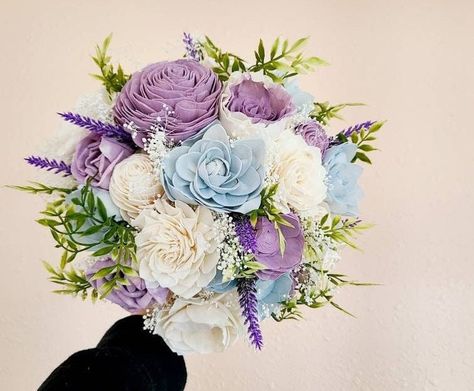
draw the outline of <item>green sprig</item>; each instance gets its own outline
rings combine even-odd
[[[96,290],[95,290],[87,279],[83,272],[79,272],[70,266],[67,271],[64,267],[55,268],[47,262],[43,262],[45,268],[50,275],[49,280],[55,284],[60,285],[61,289],[53,290],[54,293],[71,295],[75,296],[79,296],[84,300],[90,295],[93,301],[97,300],[98,294]]]
[[[344,118],[339,114],[342,110],[348,107],[364,106],[364,103],[345,103],[341,104],[333,105],[326,101],[327,102],[315,102],[312,112],[308,115],[312,118],[324,125],[328,125],[330,121],[335,118],[341,120]]]
[[[283,256],[286,246],[285,239],[280,226],[285,226],[293,228],[293,225],[286,220],[281,213],[281,211],[275,206],[276,202],[275,200],[278,190],[278,184],[273,184],[263,189],[261,195],[261,203],[260,208],[250,212],[249,219],[253,227],[255,227],[259,217],[266,217],[274,226],[278,233],[280,251]]]
[[[29,186],[21,186],[9,185],[5,187],[28,193],[37,195],[38,194],[46,194],[51,195],[56,193],[63,196],[70,193],[77,188],[63,188],[48,186],[44,184],[37,182],[29,182],[32,184]]]
[[[246,68],[245,61],[238,56],[229,52],[224,52],[218,47],[214,43],[207,35],[204,40],[199,42],[200,46],[204,50],[205,54],[215,62],[215,66],[212,67],[212,69],[218,76],[221,81],[226,81],[229,77],[232,72],[238,71],[245,72]]]
[[[101,291],[103,298],[119,284],[125,284],[124,274],[130,276],[136,276],[135,271],[129,266],[130,262],[136,262],[136,247],[134,239],[134,229],[122,221],[116,221],[114,217],[108,216],[105,206],[99,197],[95,196],[90,186],[86,185],[81,190],[79,196],[71,199],[71,203],[66,203],[63,198],[48,204],[46,210],[42,212],[44,217],[36,221],[42,225],[48,227],[57,247],[63,249],[60,268],[63,269],[76,258],[78,254],[87,251],[96,257],[108,256],[116,262],[116,266],[106,274],[113,274],[112,278],[105,285]],[[101,276],[103,272],[98,271],[94,277]]]
[[[336,215],[331,218],[327,213],[321,220],[320,225],[325,235],[337,242],[345,244],[357,250],[358,248],[352,239],[363,230],[369,229],[372,225],[365,223],[361,223],[357,218],[348,218],[344,219],[340,216]]]
[[[116,71],[111,63],[111,58],[107,52],[113,35],[111,34],[105,38],[101,46],[96,45],[96,55],[91,58],[99,68],[101,74],[92,74],[93,77],[101,81],[109,95],[110,99],[112,97],[113,93],[120,92],[125,84],[130,79],[130,75],[124,73],[122,66],[119,64]]]
[[[307,43],[309,37],[304,37],[299,39],[290,45],[288,40],[281,41],[280,38],[276,38],[273,43],[270,50],[266,50],[262,39],[260,39],[257,49],[254,53],[256,61],[257,62],[248,69],[252,72],[257,72],[261,71],[275,82],[282,83],[287,79],[299,74],[303,74],[314,71],[316,66],[327,65],[325,61],[318,57],[305,57],[301,50]]]
[[[385,122],[376,122],[371,126],[367,129],[361,129],[360,133],[356,132],[352,133],[350,137],[350,141],[356,145],[358,149],[353,159],[352,160],[352,164],[358,160],[368,164],[373,164],[366,153],[378,150],[371,143],[377,140],[375,134],[381,129]],[[343,143],[349,141],[349,139],[340,133],[337,137],[339,141]]]

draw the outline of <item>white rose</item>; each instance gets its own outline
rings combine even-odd
[[[164,190],[154,169],[153,163],[146,154],[134,154],[116,165],[111,178],[109,188],[110,196],[115,205],[119,208],[122,216],[126,221],[130,221],[138,216],[141,211],[146,207],[153,204],[155,200],[163,195]]]
[[[231,96],[231,87],[242,82],[243,80],[248,79],[257,82],[262,82],[267,89],[276,88],[283,88],[276,84],[267,76],[262,73],[247,73],[235,72],[230,75],[221,97],[220,106],[219,119],[222,125],[226,130],[230,137],[241,139],[259,137],[266,139],[267,137],[274,138],[285,129],[288,122],[291,117],[285,116],[279,120],[274,122],[253,122],[251,118],[240,112],[235,112],[231,111],[226,107]]]
[[[140,261],[139,275],[145,280],[170,289],[177,295],[188,298],[193,296],[209,284],[216,274],[216,266],[219,259],[218,242],[215,225],[210,210],[202,206],[197,207],[196,211],[181,201],[176,201],[174,207],[167,200],[157,200],[153,208],[144,209],[132,224],[142,229],[136,236],[137,256]]]
[[[284,207],[289,207],[295,210],[302,216],[313,216],[321,214],[321,204],[326,197],[327,188],[325,182],[326,171],[322,164],[320,149],[307,145],[303,138],[289,130],[285,130],[275,141],[272,156],[273,161],[268,163],[271,168],[270,175],[274,177],[278,182],[278,192],[277,197]]]
[[[160,335],[173,351],[181,355],[188,353],[205,353],[222,352],[232,345],[243,333],[243,327],[237,295],[235,291],[224,294],[216,295],[208,301],[197,299],[185,300],[179,297],[169,309],[157,310],[154,319],[154,333]]]

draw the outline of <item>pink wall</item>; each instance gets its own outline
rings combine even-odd
[[[383,283],[378,288],[348,288],[340,292],[338,301],[359,317],[355,320],[332,309],[306,311],[306,321],[277,324],[269,320],[263,327],[266,346],[262,353],[255,353],[242,342],[226,354],[189,357],[189,390],[385,390],[474,390],[474,294],[473,287],[474,157],[472,142],[472,112],[474,108],[473,2],[432,0],[288,1],[126,1],[2,0],[0,7],[1,86],[0,97],[2,138],[0,183],[24,183],[36,173],[21,162],[46,137],[52,135],[59,122],[54,112],[70,109],[78,95],[94,90],[98,84],[86,75],[95,70],[89,60],[94,45],[111,31],[115,32],[112,52],[130,71],[146,63],[181,54],[180,35],[182,30],[207,33],[223,46],[249,57],[260,36],[268,40],[277,35],[293,38],[312,35],[309,51],[326,59],[333,65],[301,80],[316,97],[336,102],[363,101],[369,106],[346,112],[346,122],[334,122],[333,131],[359,120],[388,119],[379,144],[381,152],[373,155],[375,166],[366,169],[362,180],[366,195],[362,205],[362,216],[377,225],[360,239],[364,253],[347,251],[339,269],[361,280]],[[119,308],[52,295],[40,259],[56,261],[57,256],[47,232],[32,221],[42,204],[40,199],[2,189],[0,309],[0,388],[4,390],[33,390],[58,363],[75,350],[92,346],[112,322],[125,315]]]

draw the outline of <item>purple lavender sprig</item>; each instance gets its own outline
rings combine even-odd
[[[68,176],[72,175],[71,170],[71,166],[63,161],[58,161],[55,159],[50,159],[37,156],[30,156],[25,158],[26,162],[31,165],[48,171],[52,171],[56,174],[61,174],[62,172],[63,176]]]
[[[200,48],[199,47],[199,43],[194,40],[190,33],[183,32],[183,36],[183,40],[182,40],[185,46],[186,53],[186,57],[190,58],[198,62],[202,59],[202,53]]]
[[[330,146],[338,145],[342,143],[341,138],[338,136],[343,136],[342,139],[346,139],[350,138],[353,133],[360,133],[361,130],[370,128],[374,123],[375,125],[375,121],[371,121],[369,120],[362,123],[356,124],[349,127],[340,131],[336,136],[330,137]]]
[[[69,122],[78,126],[86,129],[100,136],[113,138],[131,145],[134,145],[131,135],[123,129],[123,127],[119,125],[105,123],[101,121],[70,112],[66,112],[64,113],[58,113],[63,119]]]
[[[263,337],[260,329],[257,306],[258,302],[256,295],[257,291],[256,284],[256,278],[239,279],[238,284],[239,301],[242,311],[242,315],[244,318],[244,323],[247,327],[249,338],[251,343],[256,349],[261,350],[263,347]]]
[[[256,233],[250,222],[249,218],[243,217],[245,218],[237,219],[235,221],[235,231],[240,243],[244,250],[251,253],[255,253],[257,244],[256,239]]]
[[[371,120],[351,126],[350,127],[339,132],[339,134],[343,134],[346,138],[348,138],[354,133],[360,133],[361,130],[370,128],[374,123],[375,125],[375,121],[370,121]]]

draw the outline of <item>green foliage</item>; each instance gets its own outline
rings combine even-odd
[[[236,271],[234,278],[254,278],[256,273],[261,270],[265,270],[266,266],[259,262],[255,261],[253,255],[249,254],[249,255],[248,259],[246,259],[240,269]]]
[[[229,77],[232,72],[239,71],[245,72],[246,70],[245,61],[238,56],[229,52],[224,52],[214,44],[214,43],[207,35],[203,41],[199,42],[201,47],[209,58],[215,62],[215,66],[212,67],[212,69],[218,76],[221,81],[226,81]]]
[[[96,55],[92,57],[93,60],[100,70],[100,74],[92,74],[93,77],[101,81],[109,95],[111,98],[113,93],[120,92],[125,84],[129,79],[131,75],[125,74],[120,64],[117,66],[117,70],[115,72],[114,67],[111,63],[111,58],[107,53],[112,37],[112,33],[103,40],[102,46],[96,45]]]
[[[348,218],[342,219],[339,215],[333,216],[331,220],[328,214],[321,219],[320,225],[324,234],[336,242],[339,243],[345,244],[357,250],[357,245],[351,240],[362,231],[371,227],[371,224],[364,224],[355,218]]]
[[[32,194],[45,194],[49,195],[54,194],[58,194],[64,196],[70,193],[76,189],[74,188],[61,188],[48,186],[37,182],[29,182],[32,184],[29,186],[7,186],[5,187],[21,191]]]
[[[50,275],[49,280],[55,284],[59,285],[60,289],[52,291],[55,293],[72,295],[75,296],[79,295],[84,300],[89,296],[89,291],[93,301],[95,301],[98,296],[96,289],[91,289],[92,287],[83,272],[79,272],[70,266],[68,270],[61,268],[56,269],[47,262],[43,262],[44,266]]]
[[[262,190],[261,197],[261,203],[260,208],[255,210],[251,212],[249,216],[251,224],[255,227],[256,224],[259,217],[267,217],[273,224],[278,233],[279,237],[279,245],[281,254],[284,254],[285,248],[285,239],[280,227],[280,226],[284,226],[293,227],[292,224],[285,220],[279,209],[275,205],[275,198],[277,194],[278,190],[278,184],[272,184]]]
[[[375,135],[381,128],[384,124],[384,122],[376,122],[371,126],[367,129],[363,129],[359,132],[354,132],[350,137],[351,142],[357,145],[358,149],[352,161],[353,163],[359,160],[363,162],[369,164],[373,164],[367,155],[368,152],[378,150],[370,144],[377,139]],[[337,135],[338,140],[343,143],[350,141],[342,133]]]
[[[135,271],[129,267],[130,262],[136,262],[134,234],[134,229],[122,221],[117,222],[114,217],[108,216],[105,206],[101,200],[94,195],[88,184],[81,189],[79,196],[71,199],[71,203],[66,203],[64,199],[60,199],[47,205],[46,210],[42,212],[44,217],[36,221],[42,225],[48,227],[56,243],[56,247],[63,249],[63,255],[61,259],[60,270],[64,270],[68,264],[74,260],[78,254],[85,251],[92,252],[92,256],[108,256],[118,263],[105,275],[113,274],[110,283],[105,284],[101,290],[103,298],[118,284],[125,284],[124,275],[135,276]],[[100,270],[93,278],[105,277]]]
[[[281,310],[277,313],[272,313],[272,318],[278,322],[285,320],[299,320],[303,318],[303,314],[298,307],[299,305],[298,300],[295,296],[294,298],[284,301],[281,305]]]
[[[249,71],[254,72],[263,71],[263,73],[271,78],[274,82],[283,83],[284,80],[297,75],[312,72],[316,66],[326,65],[325,61],[318,57],[304,57],[303,53],[301,50],[308,41],[308,36],[297,40],[291,46],[288,40],[281,41],[280,38],[275,39],[269,51],[265,49],[264,42],[260,39],[257,50],[254,53],[256,61],[255,65],[250,67]]]
[[[310,117],[314,119],[320,123],[324,125],[328,125],[329,121],[335,118],[340,120],[344,119],[340,114],[341,111],[347,107],[362,106],[365,104],[361,103],[345,103],[336,105],[332,105],[328,102],[314,102],[314,108],[310,114]]]

